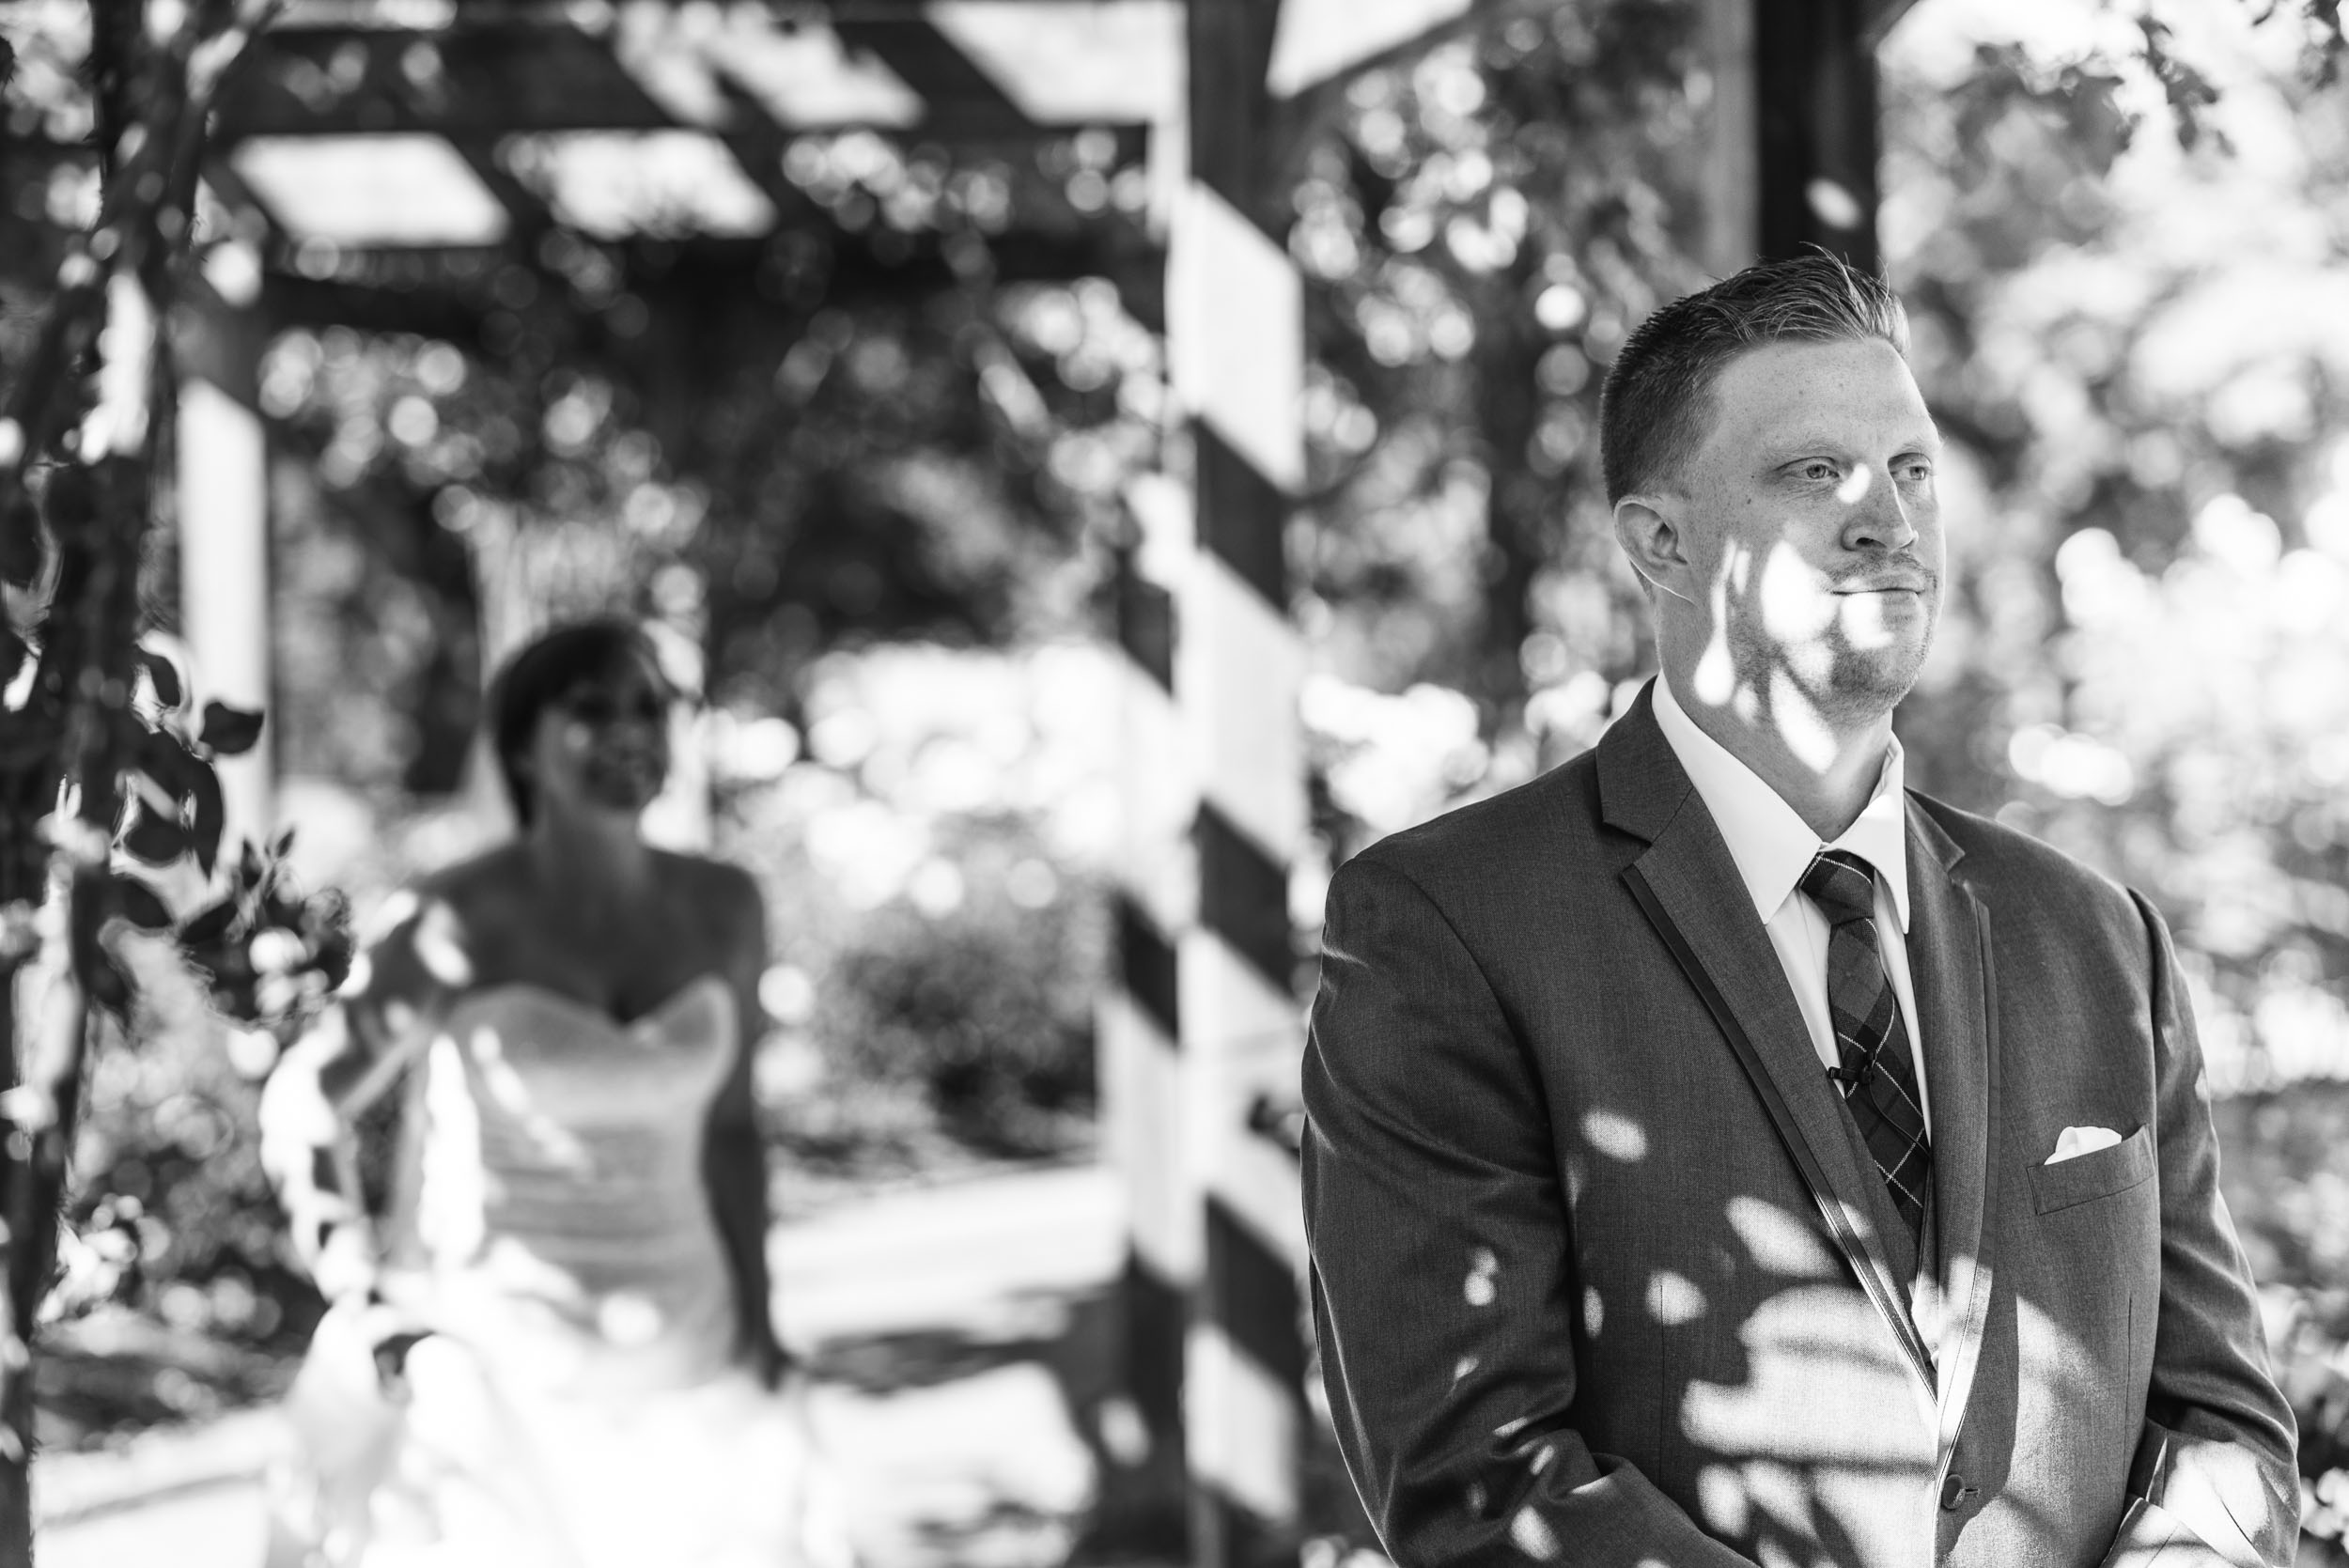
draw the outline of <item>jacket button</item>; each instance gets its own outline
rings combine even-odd
[[[1940,1491],[1940,1506],[1943,1511],[1956,1512],[1980,1495],[1979,1489],[1968,1484],[1962,1475],[1952,1472],[1946,1476]]]

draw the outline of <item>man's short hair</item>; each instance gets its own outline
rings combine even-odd
[[[1714,383],[1724,365],[1746,350],[1780,341],[1828,342],[1880,338],[1906,356],[1907,332],[1905,312],[1887,283],[1822,250],[1757,265],[1657,309],[1630,334],[1605,380],[1601,405],[1601,458],[1609,503],[1668,480],[1702,443],[1706,434]]]

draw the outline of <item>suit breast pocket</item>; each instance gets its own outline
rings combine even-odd
[[[2120,1143],[2050,1165],[2032,1165],[2029,1172],[2036,1213],[2046,1215],[2126,1191],[2145,1183],[2154,1175],[2155,1163],[2149,1126],[2141,1126]]]

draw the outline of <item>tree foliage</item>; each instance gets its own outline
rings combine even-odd
[[[1629,669],[1640,654],[1631,582],[1615,568],[1597,472],[1596,404],[1604,368],[1632,325],[1660,303],[1700,283],[1701,205],[1695,195],[1705,132],[1696,8],[1672,0],[1626,0],[1516,19],[1490,35],[1358,83],[1337,127],[1311,153],[1291,249],[1317,281],[1311,404],[1321,489],[1299,540],[1311,617],[1329,610],[1349,670],[1384,688],[1426,679],[1468,692],[1481,706],[1488,734],[1522,735],[1528,691],[1553,683],[1570,660]]]
[[[263,404],[289,438],[285,520],[347,556],[350,599],[371,567],[433,584],[411,624],[446,625],[449,601],[510,641],[511,600],[540,615],[620,605],[671,623],[702,652],[711,694],[791,711],[794,670],[842,642],[910,637],[985,644],[1091,624],[1122,481],[1155,459],[1154,415],[1164,399],[1159,348],[1104,281],[1020,281],[1039,241],[1086,219],[1130,236],[1143,188],[1131,147],[1094,132],[1046,142],[1019,157],[894,144],[866,133],[796,138],[776,160],[794,199],[788,221],[764,241],[604,240],[554,217],[507,260],[432,281],[435,306],[406,311],[407,331],[299,327],[279,336],[263,364]],[[355,260],[335,277],[346,302],[379,283]],[[436,529],[471,568],[413,567],[446,551],[419,536]]]
[[[2333,1372],[2349,1316],[2327,1232],[2339,1225],[2338,1174],[2326,1146],[2349,1073],[2349,835],[2338,815],[2344,576],[2349,573],[2349,359],[2337,331],[2349,165],[2341,88],[2282,13],[2263,26],[2223,11],[2178,18],[2161,44],[2194,64],[2185,99],[2173,61],[2079,47],[2032,54],[1921,13],[1888,58],[1887,254],[1915,316],[1920,380],[1961,458],[1951,490],[1953,584],[1939,653],[1903,724],[1927,786],[2052,841],[2148,893],[2172,923],[2194,995],[2214,1093],[2230,1096],[2228,1192],[2270,1302],[2270,1337],[2303,1427],[2312,1532],[2338,1536],[2344,1386]]]
[[[208,892],[221,860],[226,815],[216,760],[252,748],[260,716],[198,698],[186,672],[142,641],[141,575],[171,412],[170,317],[187,270],[208,97],[259,18],[216,4],[149,19],[139,7],[93,7],[82,63],[102,183],[96,223],[65,245],[46,310],[23,354],[0,368],[0,529],[7,615],[0,638],[0,1034],[10,1046],[0,1171],[6,1290],[0,1293],[0,1562],[29,1563],[33,1331],[55,1281],[68,1167],[93,1046],[117,1040],[137,998],[123,947],[134,932],[161,938],[208,975],[213,999],[243,1021],[286,1028],[339,979],[350,955],[337,902],[300,900],[280,885],[272,861],[246,847],[217,897]]]

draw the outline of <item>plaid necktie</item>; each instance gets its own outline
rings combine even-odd
[[[1867,862],[1843,850],[1821,849],[1805,872],[1798,886],[1817,904],[1831,924],[1827,965],[1828,997],[1842,1067],[1830,1070],[1886,1183],[1889,1194],[1918,1241],[1930,1194],[1931,1158],[1906,1031],[1882,960],[1875,919],[1875,875]]]

